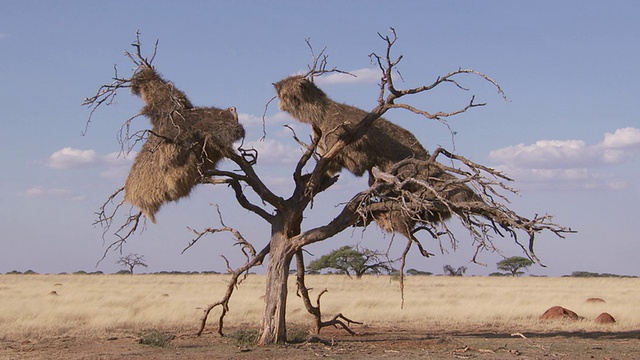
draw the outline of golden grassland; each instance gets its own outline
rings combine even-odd
[[[399,283],[388,276],[364,276],[361,280],[339,275],[314,275],[306,278],[313,299],[324,288],[330,290],[322,298],[322,309],[325,319],[339,312],[350,318],[366,324],[353,326],[357,332],[365,326],[419,329],[449,329],[494,328],[510,332],[541,331],[627,331],[640,329],[640,313],[636,310],[640,295],[640,278],[536,278],[411,276],[406,278],[404,306],[402,310]],[[83,336],[103,336],[113,333],[132,332],[150,329],[196,332],[205,306],[220,299],[226,288],[227,275],[0,275],[0,337]],[[250,275],[234,293],[224,325],[231,327],[258,328],[263,306],[265,279],[263,275]],[[288,321],[292,326],[311,327],[312,321],[296,294],[294,278],[290,278],[290,294],[288,304]],[[586,319],[578,322],[542,321],[538,317],[554,304],[569,308]],[[609,312],[618,322],[612,325],[599,325],[592,321],[602,312]],[[208,328],[215,328],[220,310],[213,310],[209,317]],[[587,303],[586,299],[592,297],[604,298],[606,303]]]

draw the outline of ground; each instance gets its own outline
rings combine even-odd
[[[339,359],[573,359],[640,359],[640,331],[621,332],[609,331],[595,332],[513,333],[499,329],[464,328],[452,330],[441,329],[409,330],[367,327],[355,337],[337,329],[324,329],[320,335],[305,342],[293,344],[259,347],[247,342],[241,342],[231,335],[240,333],[243,329],[228,329],[229,337],[222,337],[213,332],[206,332],[200,337],[186,333],[171,334],[174,338],[164,347],[140,344],[140,335],[122,334],[105,338],[65,337],[34,339],[11,339],[0,336],[0,359],[215,359],[308,359],[321,357]]]

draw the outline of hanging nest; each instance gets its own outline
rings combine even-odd
[[[166,81],[151,67],[143,66],[134,75],[131,80],[131,92],[146,101],[141,113],[148,118],[152,126],[147,138],[135,160],[125,184],[125,200],[139,208],[146,217],[155,223],[155,215],[164,203],[177,200],[190,194],[193,188],[228,154],[233,151],[233,143],[243,138],[245,134],[244,128],[239,123],[235,108],[221,109],[213,107],[193,107],[186,95],[171,83]]]
[[[375,166],[383,172],[390,172],[402,183],[401,188],[380,187],[380,196],[401,203],[411,202],[429,204],[429,206],[407,206],[400,210],[389,209],[377,211],[370,215],[383,230],[389,232],[399,232],[411,240],[417,224],[442,222],[452,217],[452,207],[448,204],[483,200],[466,183],[444,170],[442,166],[429,160],[431,156],[411,132],[383,118],[378,118],[371,125],[365,134],[355,141],[347,145],[333,159],[327,169],[330,175],[345,169],[357,176],[362,176],[368,172],[370,186],[376,179],[370,172]],[[280,109],[288,112],[300,122],[311,124],[315,135],[321,137],[318,146],[319,154],[323,155],[330,150],[332,146],[356,127],[368,113],[356,107],[336,102],[330,98],[310,80],[302,75],[293,75],[274,84],[279,100]]]

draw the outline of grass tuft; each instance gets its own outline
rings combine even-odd
[[[235,340],[237,346],[246,346],[255,345],[257,341],[259,334],[257,330],[238,330],[228,335],[230,338]]]
[[[287,342],[291,344],[298,344],[303,343],[309,339],[309,335],[308,331],[302,330],[304,329],[295,328],[293,329],[288,329],[287,334]]]
[[[166,347],[174,337],[173,335],[167,334],[157,330],[149,330],[139,334],[140,338],[139,343],[155,347]]]

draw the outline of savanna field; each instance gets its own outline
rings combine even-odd
[[[407,276],[405,282],[404,307],[402,308],[398,281],[388,276],[365,276],[360,280],[338,275],[308,275],[306,281],[314,301],[320,290],[328,289],[321,302],[325,320],[339,313],[364,325],[352,325],[352,329],[361,334],[381,334],[381,341],[398,339],[400,333],[413,340],[415,335],[419,335],[416,345],[425,347],[428,339],[448,339],[464,333],[501,334],[506,337],[519,332],[519,342],[533,348],[532,334],[601,334],[629,334],[630,346],[637,346],[640,359],[640,342],[635,334],[640,328],[640,313],[637,306],[640,295],[640,279],[632,278],[455,277],[425,276]],[[217,334],[218,307],[211,312],[205,333],[201,338],[191,337],[197,330],[204,307],[220,299],[226,289],[227,275],[0,275],[0,336],[3,346],[2,358],[26,358],[27,353],[41,359],[49,357],[39,352],[37,344],[49,344],[54,350],[59,339],[73,339],[73,343],[108,344],[128,340],[126,348],[157,349],[136,344],[141,333],[150,330],[189,338],[190,343],[210,345],[211,341],[222,341],[229,347],[226,357],[233,357],[233,349],[252,345],[235,343]],[[225,322],[225,329],[228,335],[241,330],[248,332],[258,328],[263,309],[264,275],[250,275],[234,293]],[[290,334],[311,328],[313,320],[296,294],[295,283],[290,277],[288,320]],[[543,321],[539,319],[545,310],[556,305],[570,309],[585,318],[577,321]],[[352,337],[339,329],[328,328],[322,330],[320,337],[328,339],[343,338],[347,341],[358,341],[360,335]],[[593,321],[602,311],[611,314],[618,322],[608,325],[598,324]],[[606,302],[590,303],[585,300],[600,297]],[[50,352],[64,358],[65,348]],[[397,352],[381,353],[388,355],[400,355],[406,350],[401,347]],[[171,358],[158,355],[148,358]],[[33,351],[23,351],[25,346]]]

